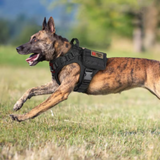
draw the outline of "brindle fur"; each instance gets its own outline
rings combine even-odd
[[[97,73],[93,78],[87,90],[87,94],[91,95],[95,95],[115,93],[119,93],[125,90],[132,89],[130,88],[140,87],[148,89],[152,93],[160,99],[160,62],[158,61],[145,59],[131,58],[109,58],[106,65],[106,69]],[[36,116],[54,106],[62,101],[67,99],[69,94],[72,92],[75,86],[79,79],[80,73],[80,68],[77,63],[73,63],[66,66],[60,71],[59,78],[62,85],[58,85],[54,79],[49,83],[45,85],[38,87],[32,88],[26,91],[22,97],[18,100],[14,106],[14,110],[19,110],[27,100],[34,96],[48,94],[52,94],[49,98],[39,105],[34,108],[29,112],[23,115],[11,115],[13,120],[21,121],[36,117]],[[39,61],[47,60],[48,61],[52,60],[57,57],[62,56],[69,50],[71,46],[67,39],[61,37],[55,34],[55,29],[54,22],[51,16],[47,25],[45,18],[44,20],[42,30],[32,36],[29,42],[17,48],[18,54],[40,53]]]

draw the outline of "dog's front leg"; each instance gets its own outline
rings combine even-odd
[[[73,90],[75,85],[73,84],[76,84],[72,82],[68,82],[72,84],[68,85],[70,84],[62,84],[48,99],[39,105],[34,108],[29,112],[23,115],[11,115],[12,119],[15,120],[20,121],[18,122],[28,119],[33,118],[37,116],[41,113],[49,109],[62,101],[67,99],[69,94]],[[75,81],[74,78],[73,81]]]
[[[56,90],[49,98],[39,105],[34,108],[29,112],[23,115],[11,115],[12,119],[15,120],[19,121],[19,122],[24,120],[33,118],[37,116],[41,113],[49,109],[62,101],[67,99],[69,94],[72,92],[75,86],[79,79],[80,72],[80,68],[78,64],[72,63],[74,64],[67,65],[69,66],[64,67],[60,73],[60,76],[59,76],[61,84]]]
[[[18,110],[20,109],[27,100],[28,99],[29,99],[34,96],[49,94],[51,94],[57,89],[59,85],[57,84],[55,80],[52,81],[44,85],[37,87],[32,88],[26,91],[23,95],[16,103],[13,108],[13,109],[17,111]]]

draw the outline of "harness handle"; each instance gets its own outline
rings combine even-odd
[[[70,42],[73,46],[74,44],[74,40],[76,42],[75,45],[79,47],[79,40],[77,38],[73,38]]]

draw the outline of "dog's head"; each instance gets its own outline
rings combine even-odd
[[[38,62],[46,60],[49,61],[56,57],[57,56],[55,52],[56,52],[56,48],[57,44],[59,47],[59,43],[57,42],[57,38],[58,40],[60,39],[59,37],[61,36],[57,36],[55,33],[55,28],[54,21],[52,17],[50,17],[47,24],[46,19],[45,17],[43,22],[42,29],[37,33],[31,36],[30,41],[16,48],[17,52],[20,54],[25,55],[30,54],[32,55],[30,57],[26,59],[30,66],[33,66],[37,64]],[[63,40],[66,41],[67,41],[67,39]],[[34,54],[31,54],[32,52]]]

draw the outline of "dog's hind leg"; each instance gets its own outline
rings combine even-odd
[[[52,81],[44,85],[37,87],[32,88],[27,90],[23,95],[16,103],[13,108],[13,109],[17,111],[18,110],[20,109],[27,100],[28,99],[29,99],[34,96],[49,94],[52,94],[58,87],[59,85],[55,82],[57,81]]]
[[[151,87],[152,86],[146,87],[145,88],[158,98],[160,101],[160,85],[156,84],[155,84]]]
[[[159,99],[160,99],[160,80],[159,76],[156,75],[160,75],[158,73],[154,75],[153,72],[150,74],[148,74],[147,78],[148,77],[146,82],[144,86],[144,88],[145,88],[149,91]]]

